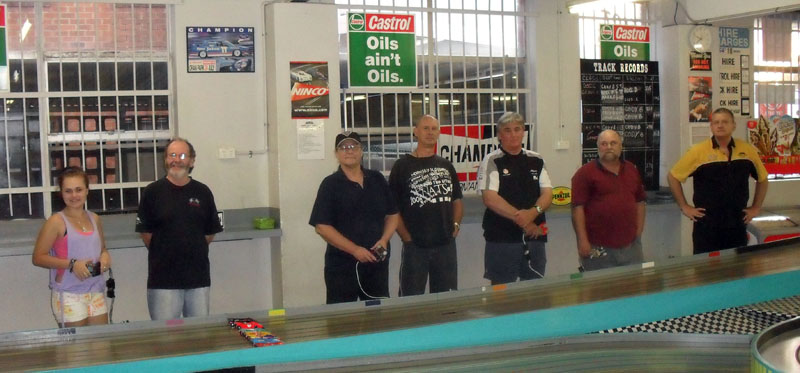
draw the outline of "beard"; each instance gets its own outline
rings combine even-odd
[[[182,179],[188,177],[189,173],[189,168],[187,167],[183,167],[177,166],[179,167],[169,167],[168,170],[168,174],[172,177],[176,179]]]

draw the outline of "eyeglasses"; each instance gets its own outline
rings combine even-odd
[[[184,153],[179,154],[174,152],[167,155],[170,158],[179,158],[180,160],[184,160],[188,158],[188,154]]]
[[[360,144],[348,144],[346,145],[339,145],[337,148],[338,150],[343,151],[352,150],[354,151],[362,149]]]

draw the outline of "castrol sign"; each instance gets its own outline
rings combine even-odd
[[[348,40],[349,56],[348,63],[350,87],[416,87],[416,59],[415,16],[406,14],[356,13],[348,13]]]
[[[612,25],[603,23],[600,27],[601,59],[628,60],[634,60],[649,61],[650,28],[646,26]]]

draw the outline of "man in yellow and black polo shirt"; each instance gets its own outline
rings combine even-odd
[[[758,216],[767,191],[767,172],[754,147],[743,140],[733,138],[732,134],[735,128],[735,122],[731,110],[720,108],[713,112],[710,125],[713,135],[710,139],[694,145],[673,167],[667,177],[670,188],[683,214],[694,222],[693,241],[695,254],[742,246],[747,244],[746,225],[754,217]],[[687,203],[681,184],[692,175],[694,184],[693,207]],[[757,180],[755,194],[751,207],[747,207],[749,196],[749,176]]]

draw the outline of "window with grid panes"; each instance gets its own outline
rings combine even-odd
[[[594,7],[583,7],[582,11],[578,13],[579,21],[579,32],[580,58],[585,59],[600,59],[601,54],[600,49],[600,25],[605,24],[630,25],[641,26],[651,26],[648,13],[647,3],[620,2],[616,3],[605,2],[601,3]],[[657,44],[652,42],[650,44],[650,52],[651,60],[656,60]],[[652,33],[658,31],[654,28],[650,27],[651,31],[651,40],[655,40]]]
[[[765,155],[764,159],[770,179],[800,179],[800,137],[795,136],[790,145],[782,151],[778,150],[777,135],[779,123],[796,121],[794,126],[798,125],[795,118],[800,118],[800,12],[787,12],[754,19],[753,45],[754,63],[754,96],[755,106],[754,117],[759,118],[759,123],[771,125],[770,135],[756,142],[751,133],[750,140]]]
[[[11,92],[4,94],[4,117],[0,130],[0,219],[43,217],[64,206],[57,191],[56,178],[64,167],[77,166],[86,170],[91,182],[87,208],[97,212],[123,212],[136,210],[141,189],[162,174],[162,152],[171,134],[170,100],[172,96],[169,80],[171,66],[168,47],[169,5],[74,2],[7,2],[8,49]]]
[[[411,134],[414,121],[424,114],[432,114],[440,120],[439,154],[453,162],[466,193],[475,193],[477,168],[484,155],[498,147],[493,125],[505,111],[517,111],[525,117],[528,110],[530,91],[526,84],[526,71],[529,67],[525,51],[525,22],[524,1],[516,0],[483,1],[469,0],[374,0],[336,0],[339,10],[340,53],[342,92],[342,123],[345,128],[358,132],[365,139],[364,166],[388,173],[397,158],[412,151],[415,145]],[[351,88],[348,84],[347,60],[348,56],[346,17],[349,12],[414,14],[417,45],[417,88]],[[534,136],[529,130],[526,146]]]

